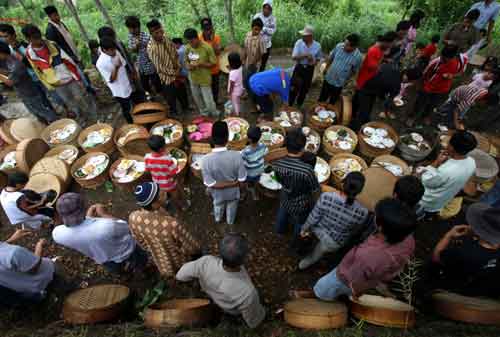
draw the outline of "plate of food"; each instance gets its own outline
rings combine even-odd
[[[363,166],[360,164],[358,160],[351,158],[345,158],[345,159],[337,161],[333,167],[331,168],[334,175],[335,174],[339,179],[343,180],[349,173],[354,172],[360,172],[363,170]]]
[[[264,187],[270,190],[275,191],[281,190],[282,186],[278,181],[274,171],[269,172],[271,173],[263,173],[260,177],[259,183]]]

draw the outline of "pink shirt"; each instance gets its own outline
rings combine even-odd
[[[228,91],[229,92],[231,82],[234,82],[233,87],[233,95],[240,96],[242,95],[244,90],[243,85],[243,76],[242,67],[239,68],[235,70],[231,70],[229,74]]]

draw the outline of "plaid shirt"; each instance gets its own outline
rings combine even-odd
[[[181,68],[178,54],[176,49],[174,45],[171,40],[167,37],[165,37],[163,42],[157,42],[153,39],[150,39],[149,44],[148,42],[147,52],[150,59],[155,66],[159,76],[163,84],[168,85],[172,83],[175,80],[179,73]]]
[[[138,46],[137,55],[137,62],[140,74],[147,75],[151,75],[156,73],[156,69],[154,65],[151,61],[148,56],[147,49],[150,38],[149,34],[145,32],[140,32],[138,37],[133,34],[129,34],[128,41],[128,48],[131,50],[135,50]]]

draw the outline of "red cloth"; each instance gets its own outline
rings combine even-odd
[[[361,294],[366,291],[374,288],[380,283],[385,283],[391,281],[402,269],[408,262],[413,255],[415,248],[415,241],[412,234],[398,244],[392,245],[388,244],[383,238],[378,235],[372,235],[366,241],[351,249],[343,259],[337,268],[337,275],[344,284],[352,287],[357,294]]]
[[[384,56],[384,52],[380,49],[378,45],[373,45],[368,51],[360,69],[357,81],[357,88],[358,90],[362,89],[367,81],[374,77],[377,73],[381,62]]]
[[[176,163],[173,157],[169,154],[165,152],[161,152],[155,153],[146,154],[145,161],[146,171],[151,172],[152,180],[159,185],[160,189],[167,191],[173,191],[176,187],[176,177],[178,168]]]
[[[42,71],[46,70],[52,67],[52,64],[49,63],[50,59],[50,52],[48,47],[45,44],[43,48],[37,50],[33,49],[34,52],[41,60],[34,59],[29,57],[29,53],[26,54],[29,59],[36,65],[36,67]],[[62,58],[62,61],[77,80],[80,81],[81,77],[77,67],[73,63],[66,59]]]
[[[436,53],[437,49],[437,45],[433,43],[429,43],[422,51],[422,57],[428,58],[429,59]]]
[[[466,59],[462,62],[457,58],[453,58],[445,63],[442,63],[441,58],[437,58],[432,61],[425,70],[423,75],[424,79],[424,84],[423,91],[429,93],[444,94],[448,94],[451,89],[453,81],[453,77],[454,76],[460,73],[464,70]],[[446,74],[450,74],[453,75],[452,78],[447,79],[442,76]]]

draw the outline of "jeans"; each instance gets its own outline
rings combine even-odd
[[[218,74],[212,74],[211,91],[212,89],[213,99],[216,104],[218,102],[219,92],[219,87],[220,87],[219,83],[220,77],[220,73],[216,73]]]
[[[128,98],[114,97],[116,101],[120,104],[123,116],[127,122],[127,123],[132,124],[133,122],[132,115],[131,117],[130,111],[132,110],[132,106],[133,106],[131,98],[129,96]]]
[[[259,111],[260,113],[267,114],[273,114],[274,104],[270,96],[270,95],[259,96],[257,95],[255,96],[256,104],[258,105]]]
[[[446,123],[448,128],[451,129],[455,129],[455,125],[454,116],[456,110],[457,110],[458,106],[455,102],[449,99],[443,104],[438,108],[436,116],[437,122],[440,123],[444,122]],[[459,120],[463,118],[463,116],[459,116]]]
[[[157,93],[160,94],[162,93],[163,87],[160,79],[157,73],[152,73],[154,74],[140,74],[140,78],[141,84],[144,90],[147,92],[151,93],[153,88],[154,88]]]
[[[325,253],[331,253],[335,252],[342,247],[333,241],[328,242],[320,240],[316,245],[312,253],[307,256],[300,261],[299,265],[299,269],[303,270],[311,266],[317,262],[322,258]]]
[[[218,117],[218,113],[216,107],[216,105],[213,99],[213,94],[210,86],[202,86],[195,83],[191,79],[191,89],[194,100],[199,110],[202,115],[208,115],[212,114],[214,117]]]
[[[220,201],[216,202],[214,199],[213,203],[215,220],[217,222],[221,222],[223,216],[225,210],[226,212],[226,221],[229,226],[234,224],[237,213],[238,204],[239,200],[238,200],[224,201]]]
[[[311,86],[314,73],[314,66],[310,65],[303,65],[297,64],[294,70],[291,81],[291,88],[290,92],[289,105],[292,106],[294,105],[296,98],[298,106],[302,106],[305,100],[307,94]]]
[[[96,107],[95,100],[89,96],[87,92],[80,81],[73,81],[60,86],[54,87],[57,94],[63,101],[67,108],[72,112],[76,114],[79,121],[86,120],[88,117],[95,118],[97,117],[97,111]]]
[[[289,224],[293,226],[293,238],[296,239],[298,238],[301,231],[302,225],[305,221],[308,215],[303,216],[291,214],[283,207],[280,206],[278,210],[276,223],[275,228],[276,233],[281,234],[285,234],[288,228]]]
[[[360,126],[370,121],[370,116],[374,105],[376,101],[377,95],[375,94],[369,93],[361,89],[361,90],[357,91],[354,97],[354,103],[355,117],[356,121]]]
[[[148,255],[140,246],[136,245],[135,249],[131,255],[125,260],[119,263],[113,262],[114,261],[109,261],[103,264],[104,269],[106,269],[110,273],[114,274],[118,274],[126,272],[132,272],[136,270],[144,268],[148,260]]]
[[[188,93],[186,83],[188,78],[184,78],[184,80],[175,81],[176,96],[180,103],[183,110],[186,112],[189,108]]]
[[[337,273],[337,267],[329,273],[319,279],[313,288],[316,297],[322,300],[327,301],[332,301],[343,295],[347,295],[348,296],[352,295],[352,291],[350,287],[346,285],[338,278]]]
[[[319,98],[320,103],[321,102],[327,102],[328,99],[329,104],[335,104],[338,99],[342,93],[343,87],[337,87],[328,83],[326,80],[324,80]]]
[[[266,68],[267,63],[270,55],[271,49],[271,47],[268,48],[266,53],[262,55],[261,61],[261,65],[259,71],[261,72],[265,70]]]
[[[163,91],[163,95],[166,99],[170,110],[169,112],[172,114],[177,114],[176,91],[177,92],[174,81],[169,84],[165,84],[164,83],[162,93]]]
[[[40,92],[33,96],[25,96],[21,97],[22,100],[27,109],[40,120],[45,123],[49,124],[53,122],[58,119],[57,115],[48,101],[44,93]]]

